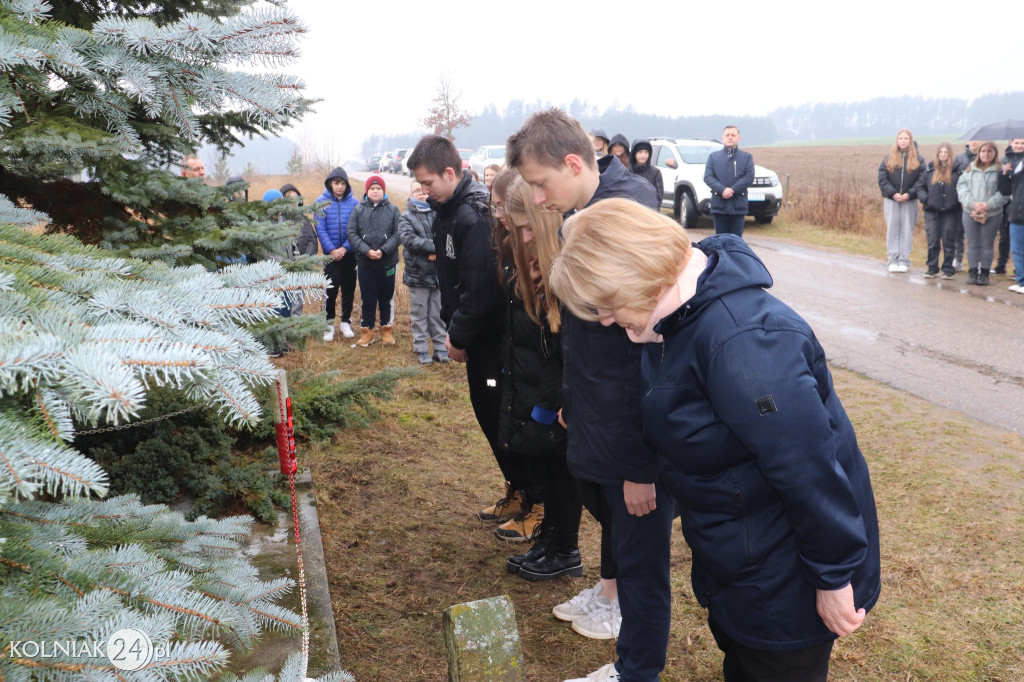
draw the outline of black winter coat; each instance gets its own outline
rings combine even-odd
[[[927,170],[927,164],[921,155],[917,154],[919,166],[915,171],[911,172],[906,170],[908,158],[905,154],[902,164],[893,171],[889,171],[886,165],[889,155],[883,158],[878,170],[878,183],[884,198],[892,199],[895,194],[909,194],[912,200],[921,196],[925,174]]]
[[[538,326],[527,314],[523,302],[515,292],[516,277],[511,269],[506,268],[504,331],[502,401],[499,423],[499,442],[506,451],[517,454],[546,456],[565,453],[567,442],[566,430],[555,420],[549,424],[544,423],[562,408],[562,360],[560,335],[552,332],[546,325]]]
[[[965,145],[964,151],[955,158],[954,163],[954,172],[962,174],[976,158],[976,154],[970,151],[969,145]]]
[[[604,485],[621,485],[623,481],[651,483],[658,479],[658,467],[655,453],[644,441],[640,416],[642,392],[640,371],[642,347],[630,341],[624,329],[616,325],[606,327],[597,322],[584,321],[563,309],[562,319],[563,391],[563,415],[568,425],[568,463],[570,471],[579,478]],[[600,183],[588,205],[609,197],[629,198],[658,211],[656,194],[650,183],[630,173],[615,157],[608,155],[598,160]]]
[[[355,253],[357,264],[369,264],[382,267],[396,265],[398,261],[398,248],[401,242],[397,232],[400,215],[398,208],[389,202],[386,196],[376,206],[366,197],[352,212],[348,226],[348,239]],[[382,257],[378,260],[370,260],[366,254],[371,250],[382,250]]]
[[[1011,171],[1010,177],[1012,197],[1007,209],[1007,219],[1011,223],[1024,225],[1024,166],[1020,172],[1016,172],[1018,166],[1015,165]]]
[[[692,584],[696,598],[726,634],[741,645],[759,650],[799,650],[835,640],[816,611],[816,591],[852,586],[855,607],[870,610],[880,594],[879,524],[867,465],[858,446],[854,429],[835,391],[824,351],[806,321],[765,290],[773,280],[746,243],[734,235],[715,235],[695,245],[709,258],[693,296],[655,325],[664,342],[644,344],[644,431],[662,462],[662,480],[681,508],[682,529],[692,552]]]
[[[435,254],[433,224],[435,216],[434,210],[418,208],[410,199],[407,203],[407,209],[402,215],[399,221],[399,231],[405,264],[403,278],[403,283],[407,286],[437,288],[437,280],[436,261],[429,260],[428,256]]]
[[[942,182],[937,183],[933,182],[934,172],[934,162],[929,162],[928,168],[925,174],[919,197],[923,210],[927,213],[932,213],[954,211],[961,211],[961,206],[957,193],[957,182],[961,173],[956,168],[952,169],[950,184]]]
[[[463,349],[489,338],[497,339],[501,333],[501,319],[499,313],[502,303],[502,293],[498,278],[495,251],[491,243],[492,226],[488,206],[488,193],[484,186],[474,181],[469,173],[465,172],[451,197],[443,202],[427,200],[437,214],[434,224],[434,241],[437,258],[436,264],[441,298],[441,318],[447,324],[449,340],[455,348]]]
[[[637,139],[634,143],[630,153],[630,172],[643,178],[650,182],[655,189],[659,208],[664,196],[664,188],[662,175],[659,169],[653,165],[653,148],[649,141],[645,139]],[[641,165],[637,161],[636,155],[638,151],[646,148],[649,154],[647,163]]]
[[[1004,157],[1000,158],[1000,165],[1010,164],[1011,168],[1009,173],[1001,174],[999,185],[999,192],[1006,196],[1011,196],[1012,192],[1012,174],[1013,170],[1024,158],[1024,153],[1017,154],[1012,151],[1012,146],[1007,146]],[[1008,203],[1004,208],[1005,211],[1009,211]]]

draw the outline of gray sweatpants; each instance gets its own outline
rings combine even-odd
[[[1002,210],[990,215],[984,223],[977,223],[967,211],[963,212],[963,221],[966,243],[966,253],[967,267],[969,271],[976,270],[980,267],[986,272],[990,269],[994,256],[994,248],[995,238],[1002,220]]]
[[[417,353],[429,352],[428,339],[432,339],[434,353],[445,352],[446,331],[440,317],[441,302],[439,289],[432,287],[424,287],[408,286],[411,330],[413,339],[413,350]]]
[[[885,197],[883,207],[885,220],[887,225],[886,242],[889,263],[909,266],[913,240],[913,233],[917,218],[918,210],[918,200],[912,199],[902,203]]]

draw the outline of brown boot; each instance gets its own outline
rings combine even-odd
[[[381,331],[381,339],[383,344],[388,345],[395,345],[396,341],[392,333],[393,326],[388,326],[382,325],[380,329]]]
[[[361,327],[361,335],[355,344],[361,347],[367,347],[376,341],[376,328],[371,328]]]
[[[540,528],[544,517],[544,504],[534,504],[528,513],[520,514],[495,528],[495,534],[500,538],[510,542],[524,542],[532,539]]]
[[[526,511],[524,495],[519,491],[512,491],[510,483],[505,482],[505,494],[491,506],[477,512],[478,518],[485,521],[505,522]]]

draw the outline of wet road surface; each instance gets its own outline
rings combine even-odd
[[[954,280],[926,279],[918,266],[906,274],[889,274],[884,261],[796,246],[747,233],[747,240],[771,272],[775,283],[770,291],[800,313],[813,328],[832,363],[998,427],[1024,434],[1024,295],[1007,290],[1013,278],[992,275],[992,286],[966,286],[966,275],[959,272]],[[694,239],[708,231],[697,230]]]

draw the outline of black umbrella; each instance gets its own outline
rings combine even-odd
[[[1008,140],[1024,138],[1024,121],[1009,119],[1005,121],[978,126],[961,137],[962,140]]]

